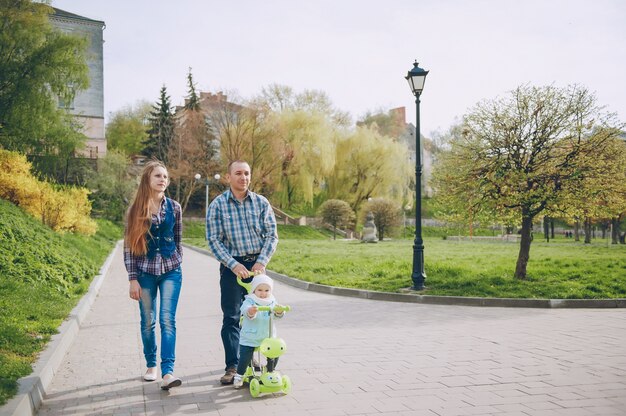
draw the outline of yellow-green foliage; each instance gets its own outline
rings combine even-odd
[[[91,204],[88,199],[88,190],[82,188],[64,187],[58,188],[47,182],[38,180],[30,173],[31,165],[22,154],[6,151],[0,149],[0,197],[13,203],[40,220],[54,230],[62,232],[67,231],[90,235],[94,234],[97,228],[96,223],[90,218]]]

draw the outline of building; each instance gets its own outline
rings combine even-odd
[[[105,135],[104,110],[103,67],[103,32],[105,25],[104,21],[94,20],[59,9],[53,7],[54,13],[50,15],[50,21],[53,26],[66,33],[86,37],[89,42],[87,54],[87,61],[89,69],[90,84],[88,89],[78,92],[72,103],[59,102],[60,106],[67,108],[83,126],[83,132],[88,138],[85,148],[81,155],[93,159],[103,157],[106,153],[107,145]]]

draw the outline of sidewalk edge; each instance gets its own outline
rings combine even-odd
[[[98,274],[93,278],[88,291],[80,300],[60,326],[57,334],[53,335],[45,350],[40,355],[33,367],[33,373],[18,380],[18,393],[0,408],[0,416],[34,416],[40,406],[48,388],[66,353],[72,344],[85,318],[98,294],[116,252],[122,243],[118,241],[101,267]]]
[[[544,308],[626,308],[626,299],[621,298],[613,299],[540,299],[518,298],[493,298],[423,295],[407,290],[408,293],[379,292],[323,285],[296,279],[267,269],[267,274],[276,280],[291,286],[301,289],[334,295],[367,299],[400,302],[446,305],[490,307]],[[190,245],[184,244],[186,248],[214,257],[210,251]]]

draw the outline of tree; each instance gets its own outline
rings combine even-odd
[[[189,67],[187,76],[188,88],[188,95],[185,102],[184,108],[188,110],[199,111],[200,109],[200,99],[196,91],[196,85],[193,80],[192,72],[191,71],[192,67]]]
[[[212,176],[211,172],[218,163],[216,159],[217,151],[214,138],[209,130],[205,115],[202,111],[191,73],[188,73],[188,94],[186,98],[186,104],[181,111],[176,114],[176,127],[174,140],[169,149],[168,158],[169,164],[168,168],[176,194],[176,198],[181,204],[183,212],[186,210],[191,196],[198,186],[194,175],[199,172],[204,178]],[[190,105],[194,100],[198,101]]]
[[[130,171],[131,167],[130,162],[124,152],[114,149],[109,149],[104,158],[98,159],[97,171],[91,173],[87,181],[87,187],[91,190],[90,199],[92,202],[92,211],[95,215],[115,221],[119,221],[123,220],[125,213],[136,187],[133,179],[134,177]]]
[[[333,239],[336,239],[336,232],[337,228],[347,228],[352,226],[355,217],[354,213],[347,202],[340,200],[330,199],[319,205],[318,214],[324,222],[330,224],[333,228]]]
[[[322,192],[325,178],[331,176],[335,166],[335,151],[336,131],[332,123],[321,113],[299,110],[293,111],[287,110],[280,113],[274,113],[274,132],[280,143],[280,151],[277,162],[281,167],[277,190],[280,199],[281,207],[291,208],[299,204],[312,204],[315,196]]]
[[[461,199],[467,199],[466,189],[474,194],[488,210],[499,212],[514,212],[521,223],[521,242],[515,272],[515,278],[525,279],[530,250],[532,225],[537,216],[556,204],[568,183],[575,182],[588,167],[583,161],[585,157],[589,157],[606,145],[607,136],[592,136],[593,131],[612,122],[612,118],[604,115],[596,103],[595,96],[585,89],[576,85],[565,88],[548,87],[533,87],[524,85],[517,88],[505,97],[485,101],[478,104],[465,116],[462,135],[451,143],[451,157],[457,162],[457,168],[439,190],[444,193],[451,192]]]
[[[144,101],[139,103],[136,107],[129,106],[115,112],[111,116],[106,129],[107,145],[109,150],[114,149],[122,151],[127,155],[136,155],[141,153],[148,136],[147,128],[151,111],[151,104]]]
[[[391,111],[385,112],[381,110],[375,112],[368,111],[357,123],[357,126],[367,126],[377,131],[382,135],[395,138],[399,138],[405,133],[407,128],[405,124],[405,120],[399,120],[397,116]]]
[[[175,122],[172,108],[170,98],[167,94],[166,85],[161,87],[159,100],[153,106],[149,116],[149,127],[147,131],[147,136],[143,142],[144,147],[141,153],[150,159],[160,160],[167,166],[169,163],[168,157],[170,149],[170,145],[173,139]]]
[[[430,183],[435,193],[432,199],[434,213],[437,218],[460,229],[468,229],[470,239],[473,235],[474,225],[490,225],[496,222],[507,224],[516,224],[517,218],[512,213],[504,211],[498,211],[490,204],[485,204],[481,190],[476,185],[477,179],[467,174],[467,167],[465,161],[466,155],[455,144],[463,140],[463,126],[459,124],[453,126],[440,139],[447,144],[441,147],[437,162],[434,166]],[[446,151],[444,150],[454,143],[454,151]]]
[[[335,155],[335,168],[332,173],[325,178],[329,198],[341,198],[346,200],[354,211],[358,212],[362,204],[371,197],[387,198],[401,203],[412,199],[415,180],[413,165],[409,158],[409,152],[406,144],[381,135],[376,131],[365,126],[356,128],[353,132],[338,136],[334,147]]]
[[[389,233],[389,231],[392,227],[396,227],[400,225],[403,217],[402,213],[402,209],[398,203],[382,198],[374,198],[369,200],[365,207],[364,212],[371,212],[374,216],[374,221],[378,234],[379,241],[383,241],[384,236],[386,232]]]
[[[604,146],[598,147],[593,154],[581,159],[579,164],[580,168],[578,177],[566,185],[564,193],[554,211],[571,221],[583,218],[584,240],[587,244],[591,242],[591,229],[592,223],[611,223],[613,230],[612,239],[614,244],[618,244],[618,236],[620,225],[620,220],[626,213],[626,142],[619,136],[619,132],[611,129],[598,129],[588,140],[593,142],[604,141]]]
[[[89,81],[86,61],[87,39],[67,34],[53,28],[47,17],[53,11],[49,5],[28,0],[0,0],[0,147],[32,154],[70,154],[84,143],[85,136],[80,133],[81,126],[77,124],[64,108],[59,108],[58,98],[69,103],[77,91],[87,88]]]
[[[295,93],[291,87],[278,84],[272,84],[263,88],[260,96],[256,98],[256,101],[264,104],[272,111],[276,113],[280,113],[284,111],[300,111],[319,113],[328,118],[331,123],[337,126],[346,127],[350,125],[351,119],[349,113],[340,110],[333,105],[331,100],[325,92],[318,90],[305,90],[300,93]]]
[[[267,107],[256,101],[241,104],[237,98],[228,100],[226,95],[219,93],[210,96],[201,102],[202,109],[208,120],[210,130],[215,137],[219,138],[220,154],[224,161],[247,160],[253,173],[252,178],[251,188],[267,196],[273,195],[276,185],[276,178],[281,166],[277,161],[277,155],[281,153],[278,135],[273,131],[272,123],[268,122],[270,111]]]

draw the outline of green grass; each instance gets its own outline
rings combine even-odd
[[[58,235],[5,200],[0,201],[0,406],[16,393],[18,379],[31,373],[31,366],[59,326],[86,291],[114,244],[123,235],[120,227],[107,221],[98,220],[99,231],[92,237],[70,234]]]
[[[332,232],[327,230],[319,230],[309,227],[293,225],[288,225],[278,224],[278,231],[280,239],[320,240],[327,240],[328,238],[332,238]],[[207,248],[205,241],[205,227],[204,222],[195,220],[183,220],[183,236],[186,243],[192,244],[202,248]]]
[[[518,243],[506,243],[491,241],[456,241],[425,237],[426,294],[434,295],[521,298],[588,299],[613,298],[626,298],[626,245],[607,245],[605,241],[587,245],[562,238],[546,243],[536,237],[531,247],[528,278],[524,281],[513,278],[519,247]],[[357,241],[333,240],[324,234],[315,234],[315,230],[294,226],[303,230],[284,229],[281,225],[279,229],[280,243],[268,268],[298,279],[327,285],[390,292],[397,292],[411,286],[412,256],[412,240],[406,239],[380,242],[376,244],[364,244]],[[186,242],[206,248],[204,240],[186,239]],[[309,239],[299,238],[300,234],[308,235],[312,233]]]

